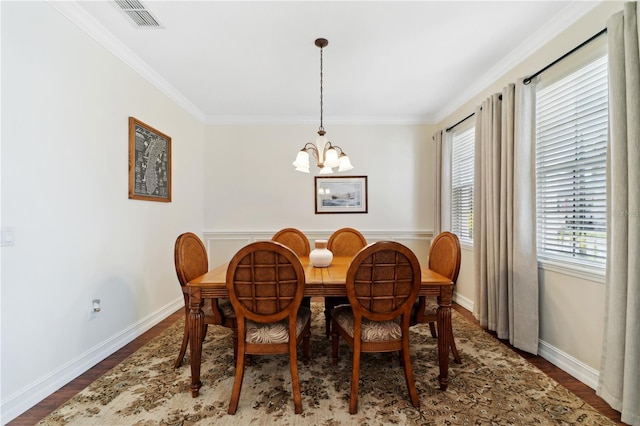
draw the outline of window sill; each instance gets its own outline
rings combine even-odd
[[[570,265],[555,261],[538,259],[538,265],[539,269],[563,274],[576,277],[603,284],[605,283],[605,268],[596,268],[584,266]]]

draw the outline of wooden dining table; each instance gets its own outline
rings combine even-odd
[[[201,386],[200,376],[202,348],[203,313],[202,308],[204,299],[228,298],[228,292],[226,282],[226,277],[228,262],[215,268],[192,280],[188,283],[190,312],[189,321],[191,380],[191,388],[192,397],[198,397]],[[437,316],[439,375],[438,380],[442,391],[446,390],[449,382],[448,375],[450,337],[445,330],[450,330],[453,284],[450,279],[426,268],[422,268],[421,286],[418,296],[437,296],[439,301]],[[346,275],[352,257],[335,257],[329,267],[318,268],[311,265],[308,257],[300,257],[305,273],[305,288],[304,295],[311,297],[340,296],[346,297]]]

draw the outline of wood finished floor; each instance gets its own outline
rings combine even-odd
[[[6,424],[12,426],[33,425],[48,415],[90,384],[162,332],[180,318],[184,311],[180,309],[145,333],[63,387],[12,421]],[[581,398],[610,419],[620,425],[626,425],[620,421],[620,413],[609,406],[606,402],[596,395],[594,390],[539,356],[532,355],[518,350],[502,340],[502,343],[514,350],[546,374]],[[479,324],[469,311],[454,303],[453,308],[471,322]]]

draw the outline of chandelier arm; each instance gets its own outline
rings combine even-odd
[[[344,150],[339,146],[331,144],[331,142],[328,142],[324,150],[326,154],[326,152],[328,149],[332,149],[339,150],[340,155],[341,154],[344,154]]]
[[[317,151],[316,145],[310,142],[309,142],[304,145],[304,146],[301,150],[307,151],[311,149],[311,150],[316,151]]]
[[[302,151],[311,152],[315,158],[316,159],[316,163],[318,166],[322,166],[323,164],[318,161],[320,161],[318,148],[317,148],[315,144],[309,142],[304,145],[304,147],[300,150]]]

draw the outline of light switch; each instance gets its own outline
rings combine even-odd
[[[15,227],[4,227],[0,228],[0,246],[4,247],[5,246],[14,246],[15,244]]]

